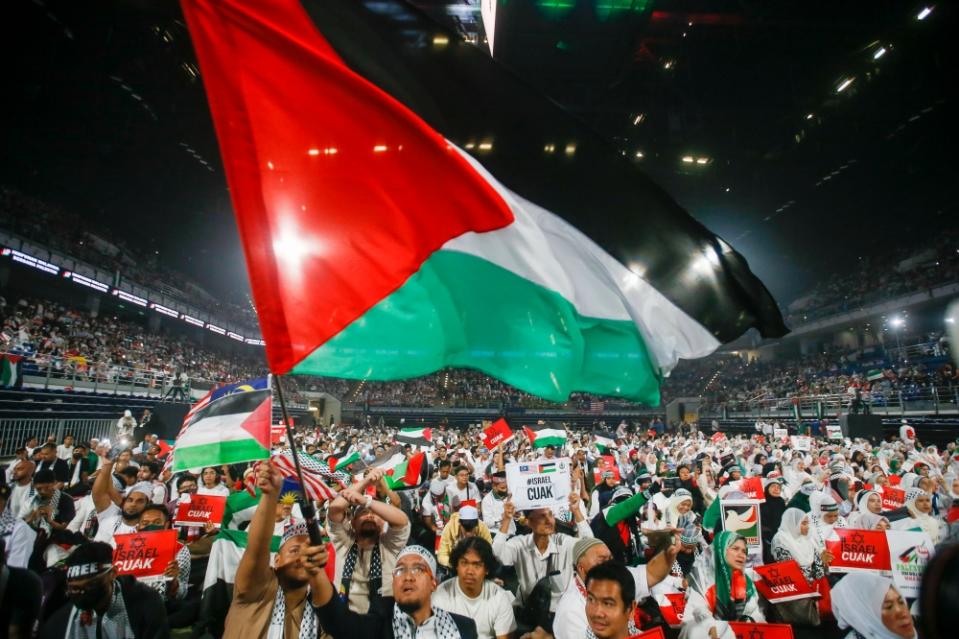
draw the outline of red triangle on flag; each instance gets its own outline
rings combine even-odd
[[[268,450],[271,448],[271,430],[272,408],[272,398],[268,396],[241,424],[242,428],[248,432],[261,445]]]

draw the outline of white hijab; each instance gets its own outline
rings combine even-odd
[[[783,513],[779,529],[772,539],[771,544],[772,548],[782,548],[787,551],[794,560],[802,567],[809,567],[815,560],[818,550],[807,532],[804,536],[801,532],[801,524],[809,516],[799,508],[788,508]]]
[[[871,573],[848,573],[831,589],[832,609],[840,629],[852,628],[866,639],[902,639],[883,624],[881,618],[883,601],[892,583],[890,578]]]

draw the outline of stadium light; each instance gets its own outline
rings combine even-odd
[[[887,51],[885,47],[880,46],[875,52],[874,51],[873,58],[874,60],[878,60],[885,55]]]
[[[898,328],[902,327],[905,323],[904,319],[900,317],[895,317],[890,320],[890,325],[894,327],[894,328]]]
[[[917,20],[922,21],[926,19],[932,12],[933,8],[931,7],[923,7],[916,17]]]
[[[838,86],[835,93],[841,93],[846,89],[854,82],[855,78],[854,77],[850,77],[843,80]]]

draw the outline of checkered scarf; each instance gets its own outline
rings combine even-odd
[[[51,518],[55,518],[57,514],[59,506],[61,493],[59,489],[55,489],[52,496],[48,499],[42,498],[32,485],[27,496],[31,499],[31,509],[35,510],[39,508],[49,508],[51,513]],[[33,522],[32,526],[44,531],[48,535],[52,534],[52,528],[49,522],[45,519],[41,518]]]
[[[268,632],[267,639],[294,639],[292,638],[284,638],[286,611],[286,600],[284,590],[278,584],[277,588]],[[308,597],[312,595],[308,589],[303,614],[300,624],[299,636],[309,639],[317,638],[317,625],[316,616]]]
[[[435,635],[436,639],[460,639],[461,635],[451,615],[446,611],[436,608],[432,608],[433,615]],[[398,606],[394,605],[392,622],[393,632],[395,639],[414,639],[417,635],[417,626],[413,619],[401,610]]]
[[[369,585],[369,592],[371,600],[380,595],[380,591],[382,584],[382,566],[379,543],[376,543],[372,549],[370,564]],[[359,546],[354,542],[350,548],[345,559],[341,580],[341,593],[348,597],[351,583],[358,559],[359,555]]]
[[[129,621],[122,592],[120,580],[114,580],[113,585],[112,600],[106,613],[99,620],[97,611],[82,611],[73,606],[67,624],[65,639],[134,639],[134,634]]]

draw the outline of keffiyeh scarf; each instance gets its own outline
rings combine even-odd
[[[437,639],[460,639],[461,635],[450,613],[441,609],[432,608],[435,634]],[[407,614],[402,611],[399,607],[394,605],[392,622],[393,632],[395,639],[414,639],[417,635],[417,627],[413,619]]]
[[[129,622],[120,582],[114,580],[112,599],[106,614],[101,617],[94,611],[82,611],[74,606],[71,610],[67,624],[65,639],[133,639],[134,634]]]
[[[286,612],[286,600],[284,590],[278,585],[276,593],[268,631],[267,639],[284,639]],[[317,629],[316,616],[309,599],[311,591],[307,590],[303,613],[300,625],[299,637],[311,639],[317,636]]]
[[[61,492],[56,488],[49,499],[43,499],[32,485],[29,492],[29,497],[31,501],[31,510],[35,510],[39,508],[49,508],[51,513],[51,518],[55,518],[59,507]],[[49,522],[45,519],[41,518],[33,522],[33,527],[38,527],[49,535],[52,533],[52,528]]]
[[[374,599],[380,596],[380,591],[382,584],[382,564],[379,543],[372,547],[370,563],[369,586],[369,593],[372,605]],[[345,597],[349,596],[350,587],[359,557],[359,549],[358,544],[354,542],[350,548],[345,559],[341,580],[341,594]]]

